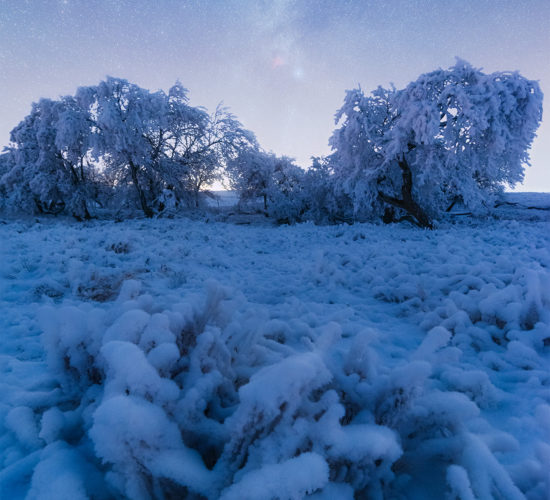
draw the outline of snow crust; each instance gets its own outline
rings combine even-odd
[[[227,499],[264,498],[462,498],[546,499],[550,491],[550,222],[540,217],[534,220],[493,220],[443,223],[433,232],[408,227],[367,225],[319,227],[309,224],[279,227],[240,226],[183,219],[133,220],[121,224],[97,221],[83,224],[45,219],[1,224],[0,297],[0,498],[220,498]]]

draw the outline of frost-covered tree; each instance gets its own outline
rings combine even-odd
[[[240,123],[224,108],[218,107],[211,117],[204,109],[192,107],[188,104],[187,91],[178,81],[167,93],[160,91],[153,93],[125,80],[110,77],[98,86],[78,89],[78,96],[94,118],[96,127],[95,154],[105,165],[105,173],[120,192],[125,185],[137,200],[144,214],[149,217],[154,214],[155,208],[167,188],[174,192],[178,200],[186,199],[190,205],[198,206],[200,192],[220,177],[222,167],[230,156],[234,156],[239,148],[255,142],[253,134],[243,129]]]
[[[257,147],[254,135],[245,129],[227,109],[219,106],[211,116],[204,109],[190,106],[185,88],[178,82],[166,93],[162,91],[151,92],[123,79],[109,77],[98,85],[79,88],[75,96],[68,96],[57,100],[43,99],[33,105],[32,111],[12,132],[10,150],[3,156],[0,174],[0,189],[3,194],[3,205],[19,210],[71,214],[80,219],[90,218],[89,206],[135,209],[139,207],[148,218],[166,207],[166,198],[174,196],[172,206],[184,201],[193,206],[199,206],[200,193],[221,177],[227,162],[236,157],[243,148]]]
[[[131,186],[141,208],[146,216],[150,217],[154,214],[152,204],[157,195],[162,192],[163,186],[158,174],[158,166],[161,160],[167,125],[166,99],[163,92],[152,93],[122,79],[109,77],[97,86],[80,88],[77,93],[77,97],[94,118],[95,128],[94,155],[99,158],[105,166],[105,173],[118,188],[122,186]]]
[[[2,177],[1,183],[9,194],[8,204],[27,212],[37,210],[41,213],[58,213],[65,212],[79,218],[90,218],[86,200],[89,196],[89,142],[91,127],[87,116],[72,97],[65,97],[59,100],[43,99],[33,105],[31,112],[11,133],[10,163],[12,167]]]
[[[184,115],[180,109],[174,112],[170,130],[172,137],[167,153],[167,160],[176,176],[173,184],[178,187],[178,194],[181,198],[187,194],[189,204],[198,207],[201,191],[222,178],[224,169],[230,161],[238,155],[241,150],[252,147],[256,147],[256,140],[253,134],[242,127],[241,123],[224,107],[218,106],[213,114],[209,115],[201,108],[190,108],[189,112]],[[172,88],[171,93],[171,101],[175,99],[173,95],[178,88]]]
[[[62,110],[56,125],[55,145],[64,164],[65,170],[69,172],[73,188],[71,194],[71,210],[73,214],[80,214],[85,218],[91,218],[88,209],[88,202],[95,199],[96,183],[97,174],[91,158],[91,132],[93,124],[87,111],[81,107],[74,97],[68,96],[61,99]]]
[[[269,208],[269,215],[275,217],[279,222],[288,223],[299,221],[303,211],[303,185],[304,171],[294,163],[293,159],[284,156],[279,158],[274,156],[272,180],[269,186],[268,192]]]
[[[304,173],[301,168],[294,164],[293,160],[287,157],[278,157],[274,154],[265,152],[255,147],[244,148],[233,158],[228,162],[227,169],[231,187],[236,190],[242,203],[247,203],[261,198],[265,213],[282,221],[292,222],[298,220],[302,212],[303,204],[303,179]]]
[[[241,202],[247,202],[262,197],[264,210],[267,210],[267,199],[269,186],[272,180],[273,170],[273,155],[262,151],[257,148],[246,148],[241,150],[237,156],[231,159],[227,166],[227,172],[229,179],[231,188],[238,192]]]
[[[314,157],[311,165],[304,174],[303,181],[303,193],[305,218],[321,224],[343,222],[347,222],[353,220],[353,208],[350,196],[343,191],[340,186],[334,182],[334,172],[330,163],[326,158],[318,157]]]
[[[490,207],[493,195],[508,185],[512,186],[523,179],[524,167],[529,164],[528,151],[542,116],[542,93],[537,82],[528,80],[517,73],[501,72],[487,74],[458,59],[456,65],[447,70],[440,69],[423,75],[402,90],[379,88],[367,97],[360,88],[347,92],[343,105],[336,115],[337,123],[342,122],[329,141],[334,153],[330,157],[337,186],[352,198],[356,218],[362,218],[394,210],[424,227],[432,227],[432,218],[458,200],[476,212]]]
[[[167,98],[167,125],[166,129],[167,139],[163,148],[163,157],[160,165],[163,177],[178,201],[192,197],[189,179],[197,162],[193,162],[192,153],[193,149],[205,134],[208,127],[209,117],[205,110],[188,106],[187,88],[186,90],[179,81],[170,89]]]

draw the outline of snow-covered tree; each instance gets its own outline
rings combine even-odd
[[[155,207],[167,188],[174,192],[178,200],[187,199],[188,204],[198,206],[200,192],[221,176],[221,169],[229,157],[234,156],[239,149],[256,141],[253,134],[243,129],[240,123],[224,108],[218,107],[211,117],[203,108],[192,107],[188,104],[187,91],[178,81],[167,93],[160,91],[152,93],[123,79],[109,78],[97,86],[79,89],[77,96],[94,117],[96,126],[95,154],[105,165],[105,173],[119,190],[125,186],[130,188],[146,216],[153,216]]]
[[[71,96],[60,100],[42,99],[33,105],[31,112],[21,123],[12,130],[10,155],[11,168],[2,177],[1,183],[6,191],[10,193],[8,204],[27,212],[37,210],[42,213],[60,213],[64,211],[78,218],[90,218],[87,205],[88,191],[88,161],[90,129],[90,123],[86,115]]]
[[[198,206],[200,193],[221,177],[225,165],[244,148],[257,147],[254,135],[245,129],[227,109],[219,106],[211,116],[202,108],[193,107],[188,104],[187,90],[178,82],[166,93],[162,91],[151,92],[123,79],[109,77],[98,85],[79,88],[75,96],[68,96],[57,100],[43,99],[33,105],[32,111],[12,132],[10,150],[3,156],[0,174],[0,189],[3,194],[3,204],[20,210],[71,214],[78,218],[90,218],[89,206],[114,206],[118,210],[126,206],[132,211],[137,205],[148,218],[166,207],[166,197],[174,196],[170,206],[186,201],[190,206]]]
[[[340,186],[334,182],[335,176],[331,165],[327,158],[319,157],[314,157],[311,165],[304,174],[303,183],[303,193],[305,218],[321,224],[343,222],[349,221],[353,220],[353,208],[350,196],[343,191]]]
[[[304,171],[294,163],[293,159],[284,156],[279,158],[274,156],[272,180],[268,190],[269,210],[269,215],[276,218],[279,222],[288,223],[299,221],[303,211],[303,187]]]
[[[94,198],[93,194],[96,174],[95,167],[92,163],[90,154],[91,150],[91,133],[92,123],[86,110],[81,107],[74,97],[68,96],[61,99],[62,110],[56,124],[55,144],[65,168],[70,174],[73,186],[71,199],[71,210],[73,214],[80,214],[85,218],[90,218],[88,207],[89,200]]]
[[[394,210],[424,227],[432,227],[432,218],[458,199],[475,212],[491,206],[492,197],[507,185],[512,186],[523,179],[524,167],[529,164],[528,151],[542,117],[542,93],[537,82],[528,80],[517,73],[501,72],[486,74],[460,59],[448,70],[439,69],[423,75],[402,90],[379,88],[366,97],[360,88],[347,92],[343,106],[336,115],[337,124],[342,121],[341,127],[335,131],[330,141],[333,152],[330,158],[335,174],[335,183],[352,198],[356,217],[361,218]]]
[[[238,192],[241,202],[247,202],[262,197],[264,210],[267,210],[267,199],[269,187],[272,181],[274,164],[273,159],[273,155],[262,151],[257,148],[244,148],[227,164],[227,172],[229,179],[231,188]]]
[[[171,122],[171,130],[172,138],[167,155],[167,160],[176,176],[173,184],[178,187],[177,194],[181,197],[187,194],[191,205],[198,207],[200,192],[215,182],[222,179],[224,169],[230,160],[236,157],[245,148],[256,147],[256,139],[250,131],[245,130],[237,119],[224,107],[218,106],[213,114],[209,115],[201,108],[193,108],[184,115],[181,110],[173,111],[174,118]],[[172,88],[171,95],[178,88]]]
[[[303,204],[303,179],[304,173],[302,169],[294,164],[292,159],[285,157],[278,157],[274,154],[265,152],[255,147],[248,147],[239,151],[237,155],[228,162],[227,169],[231,187],[239,193],[240,202],[245,203],[262,198],[263,209],[267,214],[282,221],[293,222],[299,219],[302,212]]]
[[[206,111],[200,108],[195,108],[188,105],[187,89],[182,86],[179,81],[170,89],[167,98],[167,125],[166,129],[167,139],[163,149],[163,158],[161,162],[162,175],[166,182],[169,189],[174,195],[178,202],[185,198],[190,205],[191,189],[189,179],[197,162],[193,162],[192,153],[193,149],[205,134],[208,127],[209,117]]]
[[[163,92],[152,93],[122,79],[108,77],[105,81],[94,87],[79,88],[77,98],[88,109],[95,121],[95,129],[94,154],[105,164],[105,173],[117,187],[128,185],[132,187],[141,208],[146,216],[151,217],[153,213],[152,204],[157,195],[162,192],[163,186],[158,174],[158,166],[161,160],[167,125],[166,98]]]

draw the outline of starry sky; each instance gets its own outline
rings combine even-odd
[[[545,94],[550,97],[550,0],[181,0],[0,0],[0,147],[9,144],[9,131],[29,112],[31,103],[39,98],[73,94],[79,86],[96,84],[108,75],[124,78],[150,90],[167,89],[178,79],[189,89],[191,104],[206,106],[210,111],[222,100],[247,128],[255,132],[263,148],[295,158],[304,167],[310,163],[310,157],[329,153],[328,139],[334,127],[334,114],[343,102],[345,90],[360,85],[365,91],[394,83],[399,89],[425,72],[454,65],[456,55],[487,71],[519,70],[523,76],[539,81]],[[532,162],[521,190],[550,192],[550,119],[545,119],[532,148]]]

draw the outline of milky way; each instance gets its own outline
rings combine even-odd
[[[150,1],[134,0],[28,0],[0,0],[0,147],[9,143],[9,131],[30,111],[30,103],[40,98],[74,93],[78,86],[96,84],[107,75],[124,77],[148,89],[169,88],[178,78],[190,91],[191,103],[212,109],[222,100],[248,128],[254,131],[265,149],[296,158],[303,167],[308,165],[310,156],[329,153],[327,142],[334,127],[334,114],[341,105],[345,90],[360,85],[366,90],[391,84],[402,87],[425,71],[453,65],[456,55],[487,71],[518,70],[527,78],[539,80],[543,90],[550,96],[550,4],[549,0],[516,1],[486,0],[347,1],[233,0]],[[550,126],[543,123],[532,151],[532,168],[528,171],[523,189],[550,191],[550,175],[545,167],[550,164]]]

